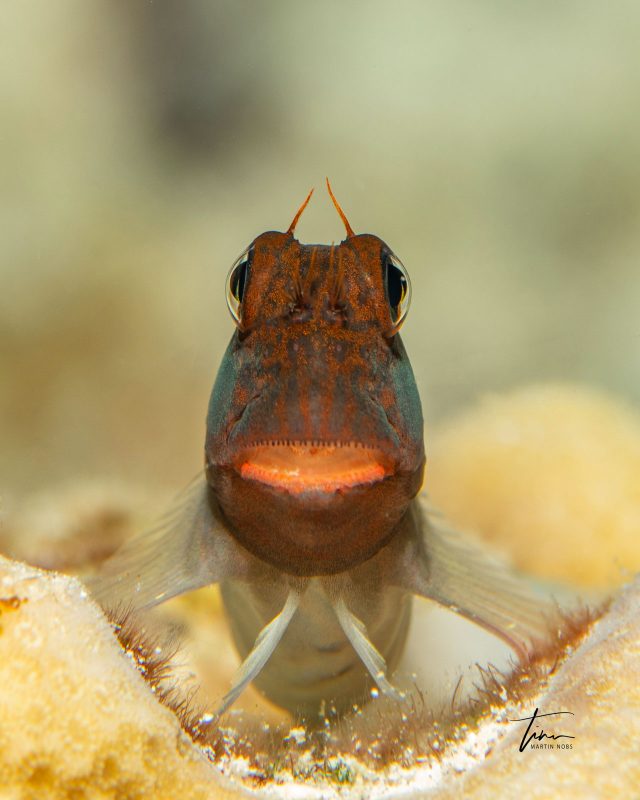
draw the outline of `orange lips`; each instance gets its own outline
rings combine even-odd
[[[384,458],[380,451],[354,443],[339,444],[311,443],[265,443],[245,451],[240,468],[242,478],[253,480],[297,494],[310,491],[330,493],[343,489],[378,482],[391,472],[383,464]]]

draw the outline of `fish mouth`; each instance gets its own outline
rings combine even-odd
[[[246,480],[252,480],[297,495],[310,492],[329,494],[377,483],[394,472],[388,458],[381,450],[356,442],[287,441],[259,442],[245,449],[236,464],[241,477]]]

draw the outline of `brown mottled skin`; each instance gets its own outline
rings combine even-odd
[[[381,239],[370,234],[350,235],[337,246],[299,244],[292,231],[263,233],[252,242],[242,298],[240,324],[225,354],[210,400],[205,450],[206,470],[212,504],[218,504],[234,537],[250,552],[287,573],[306,576],[334,574],[356,567],[379,551],[392,537],[422,483],[425,460],[421,406],[411,367],[396,328],[385,277],[391,251]],[[321,445],[344,444],[373,448],[385,473],[382,479],[326,491],[315,488],[297,493],[242,476],[239,469],[252,448],[292,442]]]

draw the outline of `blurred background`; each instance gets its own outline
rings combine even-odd
[[[225,307],[224,279],[231,262],[260,231],[285,228],[312,185],[318,189],[296,232],[302,241],[338,242],[344,233],[322,185],[327,174],[356,232],[375,232],[390,244],[413,276],[414,302],[403,332],[422,394],[428,427],[483,394],[538,380],[572,380],[604,388],[636,404],[640,399],[640,268],[640,4],[633,2],[364,2],[132,1],[34,0],[1,8],[0,128],[0,493],[10,498],[87,477],[175,491],[201,468],[206,405],[214,375],[234,326]]]

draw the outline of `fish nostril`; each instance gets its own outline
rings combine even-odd
[[[305,322],[310,320],[313,314],[312,309],[309,304],[303,303],[291,302],[287,307],[285,315],[288,321],[297,322]]]
[[[323,303],[321,312],[323,319],[331,323],[335,323],[337,322],[343,325],[347,323],[349,316],[349,309],[345,300],[339,299],[335,299],[331,297],[326,297]]]

